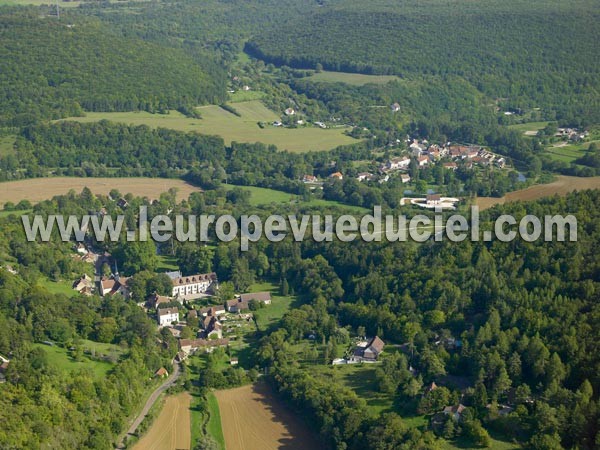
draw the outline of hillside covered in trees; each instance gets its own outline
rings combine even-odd
[[[0,19],[0,125],[20,126],[42,119],[51,119],[82,114],[83,110],[96,111],[130,111],[134,110],[161,111],[223,101],[225,94],[224,75],[221,68],[209,57],[196,60],[179,49],[168,48],[133,38],[124,38],[96,20],[71,17],[59,21],[54,17],[41,17],[32,10],[24,11],[15,9],[10,14],[5,10]]]
[[[456,76],[463,78],[492,100],[505,99],[503,103],[511,109],[541,107],[549,119],[558,118],[587,124],[600,121],[599,69],[596,63],[600,57],[597,43],[600,39],[600,29],[597,25],[600,13],[596,2],[585,0],[567,3],[545,0],[530,1],[450,2],[436,0],[422,2],[378,0],[366,3],[358,1],[331,1],[315,13],[263,30],[247,44],[246,49],[251,54],[272,63],[300,68],[314,68],[318,65],[328,70],[380,74],[395,74],[408,79],[438,77],[444,79]]]

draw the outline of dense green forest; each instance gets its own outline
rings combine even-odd
[[[412,246],[389,244],[317,244],[305,242],[300,251],[273,246],[267,253],[275,276],[286,280],[286,285],[310,299],[308,304],[282,318],[282,328],[264,338],[257,356],[272,367],[272,381],[295,408],[310,420],[336,448],[437,448],[429,434],[407,429],[402,421],[393,417],[435,412],[459,397],[459,389],[453,388],[423,394],[424,385],[447,377],[471,380],[472,388],[462,391],[461,401],[469,411],[458,427],[437,433],[451,439],[459,434],[479,445],[489,445],[481,425],[526,443],[531,449],[597,448],[600,411],[598,403],[599,382],[598,276],[600,268],[595,248],[598,242],[598,191],[589,191],[526,205],[519,203],[487,211],[484,221],[508,213],[517,216],[574,213],[578,219],[578,242],[514,242],[510,244],[467,242]],[[345,339],[336,322],[357,333],[377,334],[390,343],[402,343],[407,351],[388,358],[376,372],[379,389],[397,400],[393,415],[368,419],[364,401],[342,386],[329,385],[309,363],[299,363],[293,347],[313,332],[332,349]],[[488,404],[503,403],[516,392],[517,408],[509,415],[498,415]],[[449,347],[443,344],[447,338],[461,339],[461,347]],[[273,260],[279,255],[287,255],[278,266]]]
[[[153,320],[134,303],[117,296],[104,300],[96,296],[73,299],[63,294],[50,294],[47,280],[69,280],[91,270],[89,266],[73,259],[71,245],[56,239],[49,243],[31,243],[26,241],[20,219],[14,216],[1,219],[0,233],[2,237],[0,252],[3,267],[0,271],[0,354],[11,359],[4,384],[0,384],[0,445],[6,448],[111,449],[127,418],[135,413],[152,384],[151,374],[171,360],[177,346],[172,336],[163,336],[161,342]],[[65,196],[54,202],[49,202],[38,210],[60,211],[81,214],[101,204],[87,192],[80,196]],[[103,344],[102,351],[90,351],[88,347]],[[18,268],[14,274],[5,269],[7,264]],[[65,370],[59,362],[64,359],[72,370]],[[46,346],[40,343],[49,341],[55,343]]]
[[[300,68],[314,68],[318,65],[329,70],[381,74],[396,74],[409,80],[436,77],[446,80],[456,76],[466,80],[491,100],[501,99],[502,106],[515,109],[540,107],[548,119],[555,118],[576,124],[597,123],[600,119],[599,75],[597,61],[600,57],[597,44],[600,38],[598,25],[599,13],[596,1],[563,2],[540,0],[531,2],[520,1],[466,2],[431,1],[426,3],[377,1],[371,2],[329,2],[316,13],[266,29],[254,37],[246,46],[247,52],[268,62]]]
[[[0,125],[20,126],[42,120],[83,114],[83,110],[96,111],[128,111],[132,110],[163,111],[223,101],[225,95],[224,72],[208,55],[200,60],[186,54],[182,50],[168,48],[133,38],[123,37],[98,21],[73,17],[63,17],[60,22],[54,17],[39,17],[34,10],[26,12],[15,9],[0,14]]]

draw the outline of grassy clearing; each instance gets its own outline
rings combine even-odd
[[[385,84],[391,81],[401,80],[398,76],[375,75],[369,75],[353,73],[340,72],[322,71],[311,76],[310,80],[318,82],[339,82],[357,86],[361,86],[367,84]]]
[[[0,156],[4,156],[15,153],[14,149],[14,145],[16,137],[17,136],[11,135],[7,135],[9,136],[4,136],[0,137]]]
[[[105,377],[110,370],[112,369],[113,365],[107,362],[93,360],[83,356],[81,361],[77,361],[70,356],[68,350],[57,346],[50,346],[43,344],[33,344],[33,347],[42,348],[45,352],[47,354],[49,363],[58,370],[65,372],[73,372],[82,369],[87,369],[92,371],[97,379],[101,379]]]
[[[481,447],[474,446],[469,442],[464,439],[460,438],[453,441],[447,441],[443,439],[440,440],[442,444],[441,446],[442,450],[471,449],[480,449]],[[490,446],[486,448],[493,450],[517,450],[523,448],[516,444],[502,440],[501,440],[491,435],[490,434],[491,440]]]
[[[235,188],[251,191],[250,202],[251,206],[269,205],[275,203],[297,203],[302,206],[309,206],[335,208],[344,209],[353,213],[361,214],[369,211],[365,208],[352,205],[347,205],[340,202],[322,199],[311,198],[308,202],[302,200],[301,196],[296,195],[277,190],[266,188],[246,186],[224,185],[226,189],[231,190]]]
[[[177,264],[177,260],[174,256],[168,255],[158,255],[158,261],[157,272],[162,272],[175,271],[179,270],[179,266]]]
[[[377,389],[375,374],[377,366],[372,364],[352,364],[348,365],[328,366],[319,365],[313,367],[315,372],[333,383],[339,383],[353,390],[356,394],[367,402],[367,409],[374,415],[378,415],[383,412],[390,412],[394,410],[394,402],[392,397],[386,394],[381,394]]]
[[[576,144],[561,146],[551,146],[544,149],[544,153],[548,155],[552,159],[566,162],[570,163],[584,155],[587,150],[592,143],[600,144],[599,140]]]
[[[271,293],[272,303],[259,310],[254,312],[254,313],[258,327],[261,331],[265,330],[279,322],[285,313],[286,313],[294,306],[299,306],[299,299],[295,296],[281,296],[279,286],[274,283],[256,283],[250,287],[249,292],[258,292],[267,291]]]
[[[46,289],[53,294],[63,294],[69,297],[74,297],[79,295],[76,291],[72,289],[72,282],[66,280],[54,281],[50,280],[46,278],[41,278],[43,279],[38,280],[38,285]]]
[[[209,413],[210,417],[207,426],[207,431],[210,436],[217,442],[221,450],[225,450],[225,443],[223,434],[220,414],[218,402],[214,394],[211,392],[207,394],[207,401]]]
[[[230,102],[232,103],[245,102],[255,100],[259,100],[265,96],[264,92],[258,91],[247,91],[239,90],[234,93],[230,94]]]
[[[232,141],[253,143],[260,142],[270,145],[274,145],[281,150],[286,149],[293,152],[304,152],[314,150],[326,150],[341,145],[355,143],[356,140],[344,134],[345,128],[325,129],[310,127],[293,129],[266,125],[263,130],[258,126],[258,122],[272,122],[280,118],[275,113],[267,108],[258,100],[235,103],[234,108],[242,115],[239,117],[215,105],[199,107],[202,119],[189,118],[176,111],[172,111],[168,114],[152,114],[145,112],[127,112],[105,113],[91,112],[82,118],[73,118],[67,119],[82,122],[95,122],[103,119],[137,125],[146,125],[152,127],[163,127],[187,132],[194,131],[205,134],[222,136],[228,146]]]
[[[526,123],[516,124],[507,126],[510,129],[524,133],[528,131],[537,131],[546,127],[550,122],[528,122]]]
[[[228,191],[236,188],[240,188],[246,191],[250,191],[250,204],[254,206],[265,205],[276,203],[288,203],[298,199],[296,195],[272,189],[258,187],[244,186],[226,185],[224,186]]]

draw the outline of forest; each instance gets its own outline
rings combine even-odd
[[[492,101],[499,101],[503,107],[514,110],[539,107],[547,118],[583,125],[599,122],[600,116],[600,98],[598,94],[599,67],[591,62],[599,59],[597,43],[600,37],[598,27],[594,25],[600,12],[595,1],[579,1],[566,4],[544,0],[511,2],[494,1],[482,3],[431,1],[424,5],[406,1],[392,3],[384,0],[369,2],[329,2],[315,13],[264,30],[253,37],[246,45],[246,51],[267,62],[304,69],[322,68],[335,71],[398,75],[407,80],[451,79],[455,76],[465,80]]]
[[[282,328],[263,338],[257,357],[271,367],[271,380],[297,412],[309,418],[334,448],[437,448],[429,431],[407,430],[400,417],[422,413],[431,414],[458,397],[461,391],[451,386],[427,393],[424,387],[445,377],[468,378],[474,383],[460,397],[469,412],[457,427],[452,423],[434,432],[447,438],[462,436],[477,446],[489,446],[486,429],[504,433],[534,449],[597,448],[600,411],[598,401],[598,313],[598,261],[594,250],[598,241],[597,208],[591,207],[599,198],[597,191],[588,191],[526,205],[518,203],[486,212],[486,221],[502,213],[521,215],[572,212],[579,220],[579,239],[577,243],[528,243],[520,240],[508,245],[500,243],[425,244],[421,246],[381,245],[305,244],[299,252],[288,251],[289,258],[278,268],[277,276],[288,281],[290,289],[304,293],[309,303],[283,317]],[[333,349],[345,339],[339,327],[405,345],[408,351],[388,356],[376,371],[379,390],[397,399],[397,409],[389,415],[365,421],[359,418],[369,417],[364,402],[342,386],[326,385],[311,365],[300,364],[292,349],[311,332]],[[513,412],[500,416],[493,405],[509,401],[517,403]],[[461,347],[449,347],[441,343],[450,338],[461,340]],[[516,400],[507,400],[507,395],[516,395]],[[267,253],[271,262],[276,254]]]
[[[218,103],[225,98],[224,73],[213,57],[204,55],[200,61],[179,49],[169,48],[135,38],[124,37],[97,20],[79,17],[69,17],[59,22],[55,17],[39,17],[35,10],[4,10],[0,17],[0,126],[24,126],[41,120],[83,115],[83,111],[164,111],[210,103]]]

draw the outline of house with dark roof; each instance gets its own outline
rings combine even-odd
[[[249,305],[251,301],[259,302],[265,305],[270,305],[272,301],[270,292],[258,292],[256,293],[251,293],[241,294],[237,299],[233,299],[226,302],[225,306],[228,312],[232,313],[236,313],[245,310],[249,309]]]
[[[357,362],[372,362],[377,361],[378,357],[383,351],[385,344],[378,336],[376,336],[373,338],[364,345],[360,345],[355,348],[353,355],[351,358],[352,361]]]

